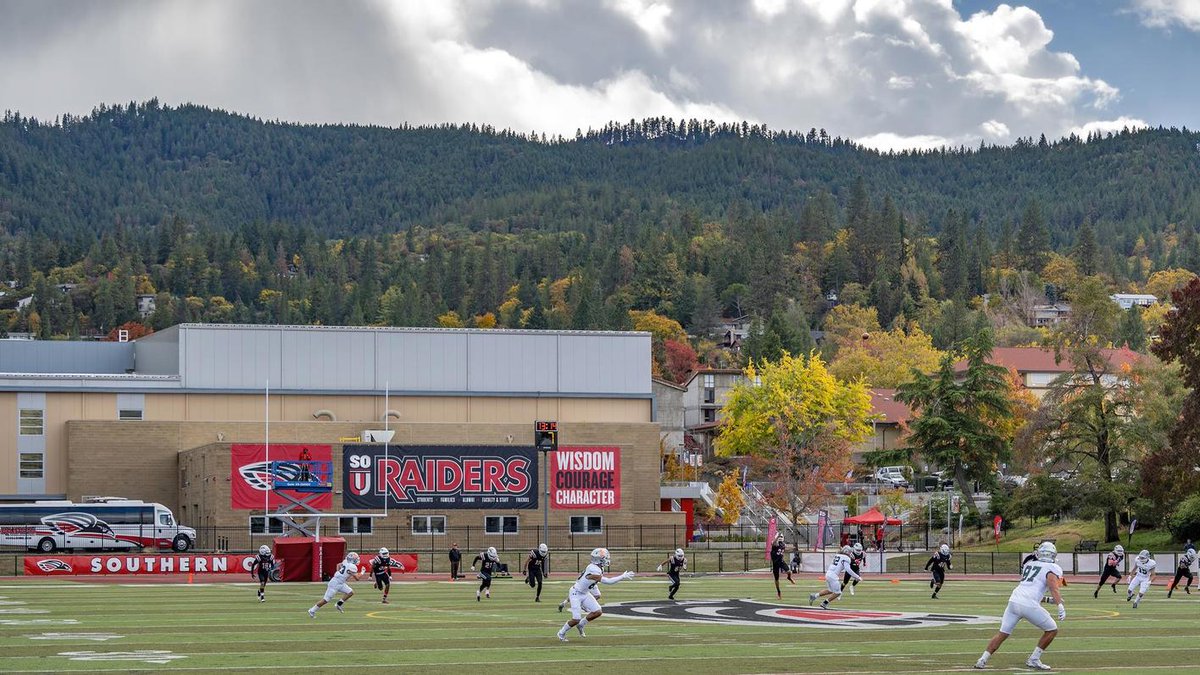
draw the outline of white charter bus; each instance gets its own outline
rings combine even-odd
[[[41,501],[19,504],[0,504],[0,546],[15,546],[50,554],[58,549],[119,550],[150,548],[170,549],[181,552],[191,549],[196,542],[196,531],[192,528],[180,526],[169,509],[160,504],[120,498],[94,498],[81,503],[66,501]]]

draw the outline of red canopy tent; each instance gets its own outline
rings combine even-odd
[[[843,521],[843,525],[881,525],[886,523],[886,525],[900,525],[904,522],[897,518],[887,518],[877,507],[873,507],[860,515],[847,518]]]

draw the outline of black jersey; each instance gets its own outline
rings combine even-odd
[[[1124,560],[1124,554],[1119,554],[1114,551],[1109,553],[1105,563],[1107,567],[1118,568]]]
[[[677,557],[673,555],[668,558],[668,573],[677,574],[686,567],[686,556],[682,557]]]
[[[392,560],[390,557],[385,558],[381,556],[376,556],[371,562],[371,570],[374,575],[380,577],[390,577],[391,569],[396,568],[403,568],[402,564]]]
[[[952,554],[948,553],[944,554],[938,550],[928,561],[925,566],[926,571],[931,569],[936,572],[944,572],[946,568],[952,567],[951,562]]]
[[[270,572],[274,566],[274,559],[271,553],[264,554],[258,553],[255,557],[252,563],[250,571],[252,574],[257,571],[262,572]]]
[[[772,544],[770,553],[773,564],[784,565],[784,558],[786,550],[786,544],[782,541],[777,541]]]
[[[1191,551],[1187,551],[1178,558],[1178,570],[1190,571],[1191,566],[1196,562],[1197,556],[1195,552]]]
[[[493,575],[500,561],[491,559],[486,554],[482,554],[475,557],[472,563],[472,567],[478,566],[479,570],[479,573],[489,576]]]
[[[850,557],[851,565],[854,568],[858,568],[864,565],[866,560],[865,551],[859,551],[853,550]]]
[[[544,575],[548,555],[542,553],[537,549],[532,549],[529,554],[528,570],[532,573],[540,573]]]

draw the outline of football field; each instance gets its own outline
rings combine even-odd
[[[323,594],[324,584],[276,584],[269,586],[266,604],[257,602],[254,585],[237,583],[183,585],[0,581],[0,672],[187,671],[311,672],[368,668],[400,673],[488,672],[495,673],[561,672],[579,669],[610,673],[967,673],[995,630],[1014,582],[982,582],[950,577],[938,600],[931,600],[926,582],[868,579],[827,613],[808,606],[808,592],[819,589],[818,576],[809,574],[784,589],[784,601],[777,601],[770,578],[728,577],[685,578],[676,604],[665,602],[666,584],[659,575],[603,587],[606,615],[587,627],[585,638],[572,631],[569,643],[560,643],[554,634],[570,614],[556,611],[569,586],[568,578],[549,582],[540,604],[519,580],[496,580],[492,599],[476,602],[471,580],[396,583],[387,606],[368,582],[358,582],[343,615],[328,605],[311,620],[305,611]],[[1165,586],[1155,586],[1137,610],[1106,586],[1097,601],[1082,578],[1064,591],[1069,616],[1043,660],[1058,671],[1120,673],[1194,670],[1200,650],[1200,592],[1167,600]],[[1039,632],[1023,623],[991,661],[990,671],[1020,672]]]

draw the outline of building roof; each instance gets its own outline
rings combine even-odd
[[[658,385],[676,389],[682,391],[686,391],[688,387],[678,384],[659,378],[652,378],[652,382],[654,385]]]
[[[744,376],[744,370],[735,368],[701,368],[692,372],[683,383],[686,389],[697,376],[706,374],[721,375],[727,375]]]
[[[272,393],[381,394],[386,390],[402,395],[650,398],[651,334],[643,332],[555,331],[460,329],[181,324],[127,343],[80,343],[53,341],[0,345],[0,390],[38,391],[105,390],[115,391],[166,390],[219,393],[260,392],[269,384]]]
[[[892,424],[899,424],[907,422],[912,416],[912,411],[907,405],[895,399],[896,389],[891,389],[870,389],[872,410],[874,414],[882,415],[882,419],[877,419],[877,423]]]
[[[1069,360],[1065,358],[1058,362],[1052,349],[1036,347],[999,347],[994,349],[989,362],[1006,368],[1013,369],[1020,373],[1036,372],[1049,373],[1071,372],[1073,368]],[[1118,349],[1101,349],[1111,365],[1118,368],[1124,365],[1131,365],[1140,359],[1140,355],[1125,347]],[[955,363],[954,367],[956,372],[966,371],[967,363],[965,359]]]

